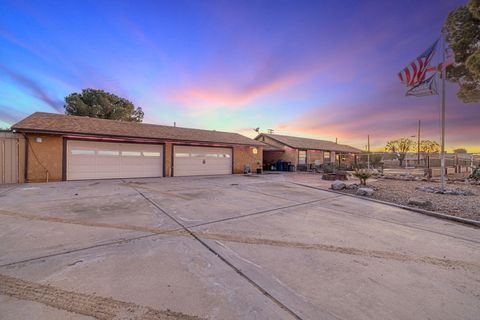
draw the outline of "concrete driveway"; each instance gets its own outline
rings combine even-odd
[[[385,205],[298,185],[298,175],[283,175],[198,177],[70,182],[26,185],[0,189],[0,319],[342,319],[477,319],[480,312],[480,230]]]

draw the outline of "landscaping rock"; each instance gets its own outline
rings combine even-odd
[[[358,184],[349,184],[351,185],[347,185],[346,188],[348,190],[356,190],[360,187],[359,186]]]
[[[467,196],[471,196],[475,194],[471,191],[469,190],[457,189],[447,189],[443,192],[442,192],[440,187],[436,187],[426,186],[424,187],[417,187],[416,190],[424,192],[440,194],[455,195]]]
[[[371,188],[360,188],[356,191],[356,195],[365,196],[372,196],[374,194],[374,190]]]
[[[331,184],[331,189],[334,190],[342,190],[346,188],[346,184],[344,182],[338,181],[336,181]]]
[[[433,203],[429,200],[415,197],[413,197],[408,200],[408,204],[420,207],[430,207],[432,204]]]

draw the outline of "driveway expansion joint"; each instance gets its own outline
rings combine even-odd
[[[238,274],[255,288],[268,298],[275,304],[285,311],[298,320],[303,320],[297,313],[288,307],[279,300],[273,296],[267,291],[252,279],[247,276],[241,269],[237,268],[234,264],[229,261],[213,248],[200,238],[192,231],[168,213],[155,202],[149,198],[132,186],[129,186],[138,192],[138,193],[159,210],[180,226],[198,242],[217,257],[229,267]]]

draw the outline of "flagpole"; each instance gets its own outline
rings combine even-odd
[[[445,192],[445,80],[446,76],[445,59],[445,42],[446,42],[444,30],[442,28],[442,65],[441,63],[442,68],[441,72],[442,78],[442,83],[441,106],[441,177],[441,193]]]

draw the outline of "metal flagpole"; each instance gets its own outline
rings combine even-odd
[[[445,81],[446,75],[445,60],[445,33],[442,28],[442,62],[441,66],[442,68],[441,72],[442,80],[441,108],[441,192],[443,193],[445,190]]]
[[[417,148],[417,165],[419,168],[420,164],[420,136],[421,124],[421,120],[419,120],[418,125],[418,131]]]

